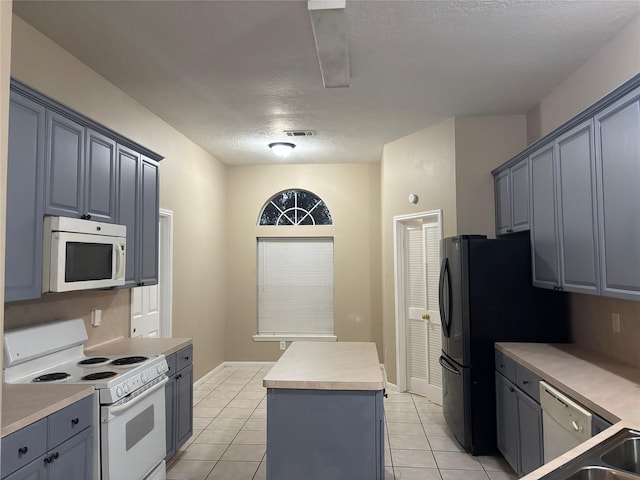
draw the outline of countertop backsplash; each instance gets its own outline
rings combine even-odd
[[[45,322],[75,318],[83,318],[87,329],[88,339],[84,346],[89,347],[117,338],[129,336],[130,316],[130,289],[119,289],[117,290],[91,290],[65,293],[47,294],[40,299],[31,301],[17,302],[5,304],[4,329],[9,330]],[[91,311],[93,307],[102,309],[102,324],[98,327],[92,327],[90,321]]]
[[[573,342],[583,347],[635,367],[640,367],[640,317],[640,302],[580,294],[570,294],[571,326]],[[620,314],[620,333],[614,333],[612,327],[612,312]]]

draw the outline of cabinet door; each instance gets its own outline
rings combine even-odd
[[[47,111],[47,143],[45,169],[45,214],[54,215],[80,217],[82,205],[84,168],[84,138],[85,130],[83,126],[67,118],[52,111]]]
[[[509,169],[506,169],[495,176],[494,180],[496,216],[496,234],[503,234],[507,233],[511,227],[511,214],[510,199],[511,195],[510,190],[510,180]]]
[[[3,480],[49,480],[48,476],[49,472],[44,460],[45,457],[43,456],[10,475],[6,477],[3,477]]]
[[[142,164],[141,219],[140,242],[140,276],[139,281],[141,285],[152,285],[158,283],[158,247],[159,217],[158,164],[148,159],[144,158]]]
[[[138,232],[140,208],[139,182],[142,158],[139,153],[118,144],[117,151],[117,194],[116,223],[126,225],[127,253],[125,275],[125,286],[129,287],[136,286],[139,273],[137,260],[139,255],[138,238]]]
[[[49,457],[52,459],[48,466],[49,472],[49,480],[87,479],[92,478],[93,472],[93,428],[87,428],[49,452]]]
[[[177,386],[176,375],[170,377],[168,382],[165,387],[165,408],[166,412],[165,417],[166,439],[166,453],[165,460],[168,461],[176,452],[176,404]]]
[[[515,232],[529,230],[529,196],[528,157],[522,161],[510,168],[511,186],[511,231]]]
[[[597,170],[599,230],[601,265],[601,291],[605,295],[636,300],[640,299],[640,89],[637,89],[602,112],[595,117],[596,159]]]
[[[176,412],[177,419],[176,424],[176,449],[180,448],[192,434],[193,416],[193,365],[183,369],[176,375],[177,379]]]
[[[111,223],[115,222],[116,192],[116,142],[111,139],[91,130],[87,130],[87,136],[85,170],[85,184],[83,214],[90,215],[92,220]]]
[[[43,202],[42,195],[44,172],[45,132],[45,107],[11,91],[9,118],[6,213],[5,302],[37,298],[41,297],[42,277],[42,256]]]
[[[556,141],[557,206],[559,231],[559,250],[561,285],[564,290],[592,294],[599,294],[599,282],[595,161],[593,131],[593,122],[589,120],[568,132]]]
[[[496,394],[497,444],[498,448],[514,471],[518,471],[517,458],[518,449],[517,436],[518,421],[516,391],[515,386],[503,376],[496,372],[495,376],[496,380]]]
[[[549,145],[530,156],[531,180],[530,207],[533,283],[534,287],[555,288],[559,286],[557,243],[557,226],[555,204],[555,192],[554,149],[553,145]]]
[[[516,389],[518,416],[518,476],[521,477],[540,467],[544,463],[543,457],[542,416],[541,406],[524,393]]]

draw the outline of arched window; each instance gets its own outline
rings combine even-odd
[[[332,225],[332,217],[330,212],[323,200],[311,192],[300,189],[293,189],[280,192],[275,195],[265,204],[260,215],[259,221],[259,225],[287,226],[296,225]]]

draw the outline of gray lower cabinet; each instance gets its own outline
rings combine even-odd
[[[543,452],[542,419],[542,411],[538,400],[539,396],[539,377],[515,362],[515,369],[496,370],[495,376],[496,392],[497,444],[498,448],[512,468],[521,477],[540,467],[544,463]],[[506,363],[502,361],[498,362],[498,358],[504,358],[513,361],[496,350],[496,365]]]
[[[158,182],[158,164],[139,153],[122,145],[117,146],[117,192],[116,223],[127,226],[127,262],[125,272],[125,286],[131,287],[156,284],[158,280],[158,223],[159,219]]]
[[[94,397],[90,396],[75,403],[3,438],[1,449],[2,460],[1,465],[1,479],[6,480],[53,480],[86,479],[92,478],[93,474],[94,445],[93,444],[95,424],[94,411]]]
[[[599,225],[599,236],[601,255],[602,284],[601,289],[604,295],[635,300],[640,299],[640,87],[631,92],[595,116],[596,155],[599,215],[602,220]]]
[[[190,345],[167,357],[169,381],[165,388],[166,420],[166,460],[171,458],[193,433],[193,367],[192,362],[194,346]]]
[[[41,296],[42,280],[42,232],[45,138],[45,107],[17,93],[12,91],[10,97],[8,150],[6,213],[5,300],[7,302],[37,298]]]
[[[268,388],[267,393],[267,480],[375,480],[384,480],[384,420],[383,391],[347,391]]]
[[[501,171],[494,176],[495,197],[496,211],[496,234],[502,234],[524,231],[529,229],[529,175],[528,158],[526,157],[513,165]]]

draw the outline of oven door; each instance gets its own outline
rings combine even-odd
[[[168,380],[165,376],[161,381],[122,404],[115,404],[101,407],[101,460],[102,480],[142,479],[163,462],[166,452],[165,407],[165,385]]]

